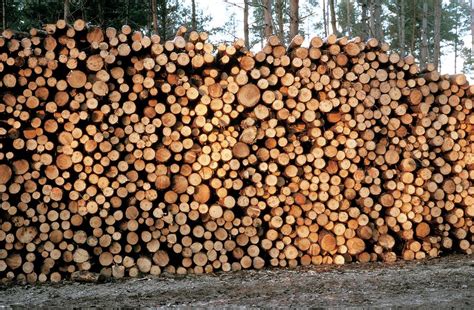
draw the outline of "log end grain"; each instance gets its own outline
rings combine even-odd
[[[239,90],[237,94],[237,98],[239,103],[248,108],[254,107],[259,101],[261,96],[259,88],[256,85],[252,84],[247,84],[242,87]]]

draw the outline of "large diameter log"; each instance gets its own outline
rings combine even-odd
[[[259,101],[261,96],[259,88],[256,85],[252,84],[247,84],[242,87],[239,90],[237,94],[237,98],[239,103],[248,108],[254,107]]]
[[[67,79],[67,81],[70,86],[74,88],[81,88],[85,85],[87,81],[87,77],[85,73],[81,71],[77,70],[73,70],[68,74]]]
[[[12,176],[12,170],[9,166],[5,164],[1,164],[0,167],[0,184],[5,184],[9,182]]]

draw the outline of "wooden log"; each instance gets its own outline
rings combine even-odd
[[[94,27],[79,19],[71,26],[62,20],[25,34],[5,29],[0,40],[0,194],[1,200],[0,235],[0,277],[4,282],[14,280],[31,283],[72,279],[95,282],[99,274],[117,278],[166,273],[186,274],[263,268],[267,266],[291,267],[323,264],[424,259],[455,251],[472,253],[474,205],[472,176],[474,167],[472,98],[474,89],[463,75],[441,75],[430,65],[421,72],[412,56],[401,57],[376,39],[313,37],[305,48],[303,36],[295,36],[286,49],[276,36],[271,36],[261,52],[249,52],[240,39],[231,44],[210,44],[206,33],[190,32],[181,26],[173,40],[163,41],[157,34],[149,37],[127,25],[119,29]]]
[[[247,84],[240,88],[237,94],[237,98],[239,103],[248,108],[254,107],[258,102],[259,101],[261,96],[259,88],[256,85],[252,84]]]

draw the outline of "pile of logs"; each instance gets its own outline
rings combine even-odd
[[[180,28],[173,41],[162,42],[156,34],[149,37],[124,25],[121,29],[91,27],[79,19],[70,26],[62,20],[38,30],[33,28],[27,36],[6,29],[0,39],[0,277],[3,281],[38,282],[67,280],[72,273],[90,271],[117,278],[166,272],[181,274],[308,265],[423,259],[454,251],[472,253],[474,249],[474,86],[469,86],[464,75],[441,75],[429,66],[421,72],[413,57],[388,52],[389,46],[374,39],[363,42],[360,38],[314,37],[306,47],[301,36],[295,37],[287,48],[272,36],[261,52],[249,52],[240,39],[229,45],[208,43],[208,35]]]

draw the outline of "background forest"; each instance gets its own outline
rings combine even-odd
[[[326,36],[331,33],[349,36],[374,37],[387,42],[402,55],[413,54],[423,67],[428,63],[432,63],[442,72],[463,72],[469,75],[473,72],[473,46],[471,38],[474,34],[474,17],[473,0],[380,0],[197,0],[1,0],[1,29],[9,28],[25,32],[32,27],[40,28],[42,24],[53,22],[61,18],[71,21],[78,18],[84,19],[91,24],[118,27],[126,23],[148,34],[157,33],[163,38],[168,39],[173,37],[179,25],[185,25],[190,29],[211,32],[211,40],[219,42],[232,41],[238,37],[245,38],[246,44],[253,49],[259,49],[268,35],[274,34],[287,44],[296,33],[304,34],[307,38],[315,35]]]

